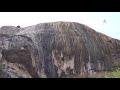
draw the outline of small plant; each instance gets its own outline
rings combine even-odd
[[[115,78],[120,78],[120,68],[117,68],[116,70],[112,72],[112,77]]]
[[[112,69],[112,71],[114,71],[119,68],[120,68],[120,64],[115,64]]]
[[[17,28],[20,28],[20,25],[18,25]]]

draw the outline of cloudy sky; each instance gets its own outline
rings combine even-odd
[[[46,22],[63,21],[68,21],[77,22],[85,24],[90,27],[96,30],[114,38],[120,39],[120,12],[0,12],[0,27],[6,25],[10,25],[14,26],[21,25],[19,26],[24,27],[37,24],[40,23]],[[104,19],[106,20],[106,23],[103,23]]]

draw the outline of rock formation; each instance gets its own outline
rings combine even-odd
[[[3,72],[5,73],[6,77],[15,78],[69,78],[78,77],[81,75],[87,75],[104,71],[110,71],[113,66],[118,65],[120,64],[120,41],[107,36],[92,29],[85,25],[74,22],[66,22],[58,21],[60,22],[43,23],[23,28],[19,27],[9,26],[5,26],[1,27],[0,32],[0,63],[2,67]]]

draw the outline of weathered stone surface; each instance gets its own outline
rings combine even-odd
[[[9,77],[14,78],[39,78],[61,78],[78,77],[83,74],[87,75],[89,74],[101,72],[106,70],[110,70],[114,65],[119,64],[120,64],[120,41],[107,36],[92,29],[85,25],[74,22],[63,22],[59,21],[61,22],[41,23],[33,26],[27,27],[21,29],[20,27],[6,26],[1,27],[0,32],[0,61],[4,71],[5,72],[7,73]]]

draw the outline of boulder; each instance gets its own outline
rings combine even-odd
[[[15,78],[69,78],[80,77],[80,75],[87,75],[95,73],[97,73],[105,71],[110,71],[115,65],[119,65],[120,63],[120,41],[116,39],[110,37],[98,32],[87,26],[86,25],[75,22],[64,22],[60,21],[58,22],[42,23],[35,25],[23,28],[19,28],[11,26],[5,26],[1,27],[0,32],[0,63],[2,66],[3,71],[7,74],[6,77]]]

